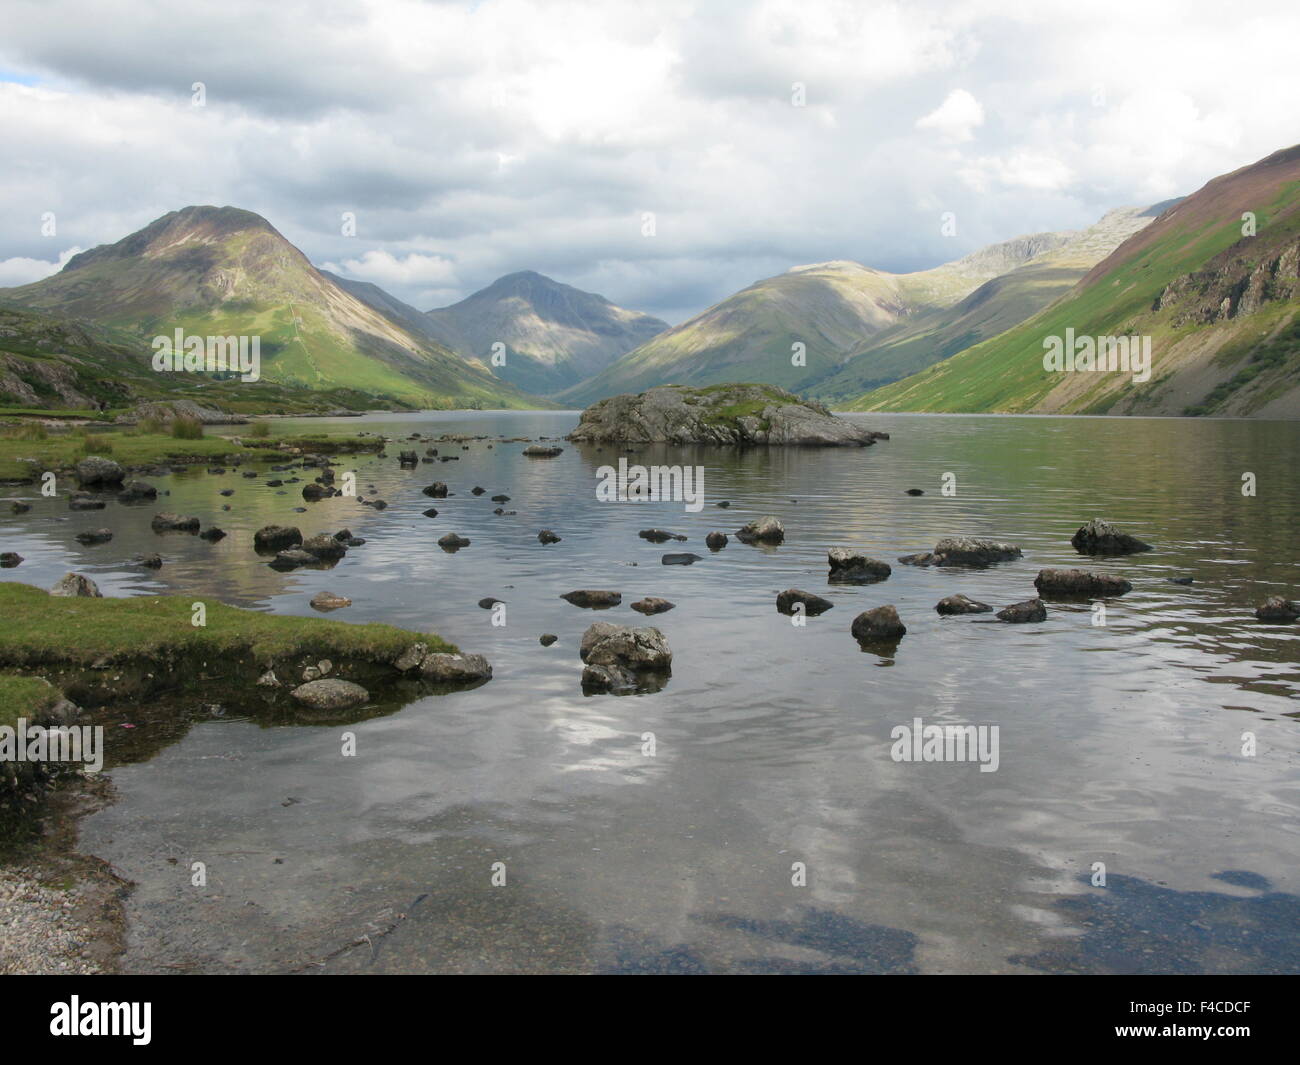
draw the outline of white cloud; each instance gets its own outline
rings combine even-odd
[[[36,258],[18,257],[0,260],[0,287],[9,287],[23,285],[44,279],[60,270],[70,258],[84,250],[79,247],[72,247],[59,254],[58,259],[52,262]]]
[[[127,8],[84,0],[7,0],[0,80],[0,253],[22,281],[50,254],[38,219],[54,210],[61,240],[85,247],[118,239],[166,212],[191,203],[233,204],[261,213],[314,260],[382,286],[411,303],[451,302],[510,270],[535,269],[661,316],[676,318],[795,263],[852,258],[886,269],[920,268],[1023,232],[1086,226],[1111,207],[1162,200],[1294,142],[1300,67],[1291,55],[1300,25],[1294,3],[1259,3],[1227,20],[1210,0],[1096,0],[1089,4],[1008,0],[753,0],[747,3],[483,0],[478,2],[251,0],[136,0]],[[939,236],[940,212],[961,217],[958,239]],[[640,235],[641,211],[657,213],[657,236]],[[340,235],[341,213],[356,213],[357,236]],[[191,107],[192,82],[205,82],[207,106]],[[793,83],[806,86],[806,107],[792,105]]]
[[[972,140],[973,130],[984,123],[984,109],[977,99],[963,88],[950,93],[938,108],[916,121],[916,129],[933,129],[949,140],[960,142]]]

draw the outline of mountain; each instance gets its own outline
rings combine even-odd
[[[867,393],[850,404],[853,409],[1115,414],[1198,414],[1300,418],[1300,145],[1217,178],[1168,209],[1090,270],[1069,293],[1026,321],[910,377]],[[1152,362],[1148,381],[1131,371],[1053,372],[1044,368],[1044,357],[1059,340],[1123,336],[1149,338]]]
[[[803,381],[801,389],[830,402],[861,395],[864,391],[903,378],[1022,322],[1063,294],[1127,238],[1147,225],[1174,201],[1145,208],[1121,208],[1110,211],[1094,225],[1076,233],[1067,234],[1068,240],[983,283],[955,305],[922,311],[868,338],[849,351],[843,366],[823,379]]]
[[[601,296],[580,290],[529,270],[506,275],[455,305],[425,312],[434,337],[464,358],[489,367],[498,377],[532,393],[544,394],[557,392],[600,372],[617,358],[667,329],[667,323],[648,315],[618,307]],[[504,364],[493,364],[494,344],[503,344]]]
[[[874,269],[846,260],[797,267],[779,276],[762,280],[636,348],[595,378],[567,390],[560,399],[577,404],[666,383],[690,385],[758,381],[799,391],[839,371],[847,354],[871,338],[919,314],[954,305],[981,284],[1067,243],[1075,234],[1039,233],[991,246],[958,260],[929,270],[899,275]],[[795,343],[804,345],[802,363],[796,360]]]
[[[259,336],[263,379],[297,390],[346,390],[372,406],[531,406],[530,398],[478,367],[469,365],[439,343],[367,304],[319,271],[260,215],[231,207],[195,206],[172,212],[122,240],[74,256],[57,275],[29,285],[0,290],[0,302],[40,312],[84,320],[145,342],[142,358],[149,358],[148,338],[181,329],[188,335]]]

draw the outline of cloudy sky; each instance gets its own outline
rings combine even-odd
[[[260,212],[319,265],[378,284],[422,309],[454,302],[506,272],[529,268],[676,322],[755,280],[803,263],[845,258],[896,271],[927,267],[1019,233],[1084,227],[1113,206],[1154,202],[1194,190],[1210,178],[1300,141],[1300,6],[1292,0],[1223,4],[1221,0],[976,0],[960,3],[756,0],[752,2],[335,0],[176,2],[172,0],[4,0],[0,31],[0,286],[46,276],[74,251],[118,239],[164,213],[188,204],[230,204]],[[946,211],[956,216],[956,235],[941,233]],[[346,212],[356,216],[355,236],[342,234]]]

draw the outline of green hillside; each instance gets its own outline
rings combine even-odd
[[[853,410],[984,411],[1143,414],[1211,414],[1296,416],[1300,352],[1294,325],[1300,306],[1300,148],[1292,148],[1216,180],[1171,208],[1095,267],[1069,294],[1021,324],[910,377],[867,393],[847,406]],[[1053,373],[1043,370],[1044,338],[1064,336],[1068,328],[1077,336],[1150,336],[1153,354],[1151,380],[1138,384],[1126,373]],[[1256,234],[1243,236],[1243,213],[1255,215]]]
[[[140,345],[147,359],[149,339],[181,329],[188,335],[260,336],[263,380],[287,389],[356,394],[370,406],[535,406],[531,399],[477,366],[469,365],[429,337],[419,335],[354,296],[315,269],[304,256],[258,215],[233,208],[191,207],[167,215],[121,241],[74,256],[57,275],[26,286],[0,290],[0,303],[89,322]],[[158,385],[165,390],[193,385],[169,382]],[[197,376],[156,374],[159,378]]]

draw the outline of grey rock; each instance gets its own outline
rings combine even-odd
[[[1099,519],[1093,519],[1084,525],[1072,536],[1071,543],[1079,553],[1093,555],[1122,555],[1153,550],[1151,546]]]
[[[831,548],[828,552],[829,575],[828,580],[833,583],[871,583],[886,579],[892,574],[892,567],[887,563],[871,558],[864,554],[847,548]]]
[[[706,535],[705,542],[707,547],[711,550],[715,552],[725,547],[729,542],[728,536],[724,533],[716,531],[712,531]]]
[[[347,549],[346,545],[334,536],[326,533],[321,533],[303,540],[300,546],[302,550],[318,559],[325,561],[336,561],[346,555]]]
[[[969,598],[963,594],[954,594],[939,601],[935,608],[936,612],[942,615],[954,615],[991,612],[993,608],[989,605]]]
[[[587,608],[602,609],[621,604],[621,593],[615,591],[583,589],[563,594],[561,598],[576,606]]]
[[[74,573],[68,573],[55,584],[50,590],[50,595],[58,597],[93,597],[98,598],[102,596],[94,581],[82,575]]]
[[[776,518],[772,516],[768,516],[752,520],[735,533],[736,538],[741,542],[747,544],[759,543],[770,544],[779,544],[783,542],[785,535],[783,524]]]
[[[1045,569],[1040,571],[1034,583],[1040,595],[1053,595],[1065,597],[1096,597],[1119,596],[1133,590],[1130,582],[1117,576],[1077,569]]]
[[[119,463],[101,456],[92,455],[84,458],[76,463],[75,472],[79,485],[83,487],[96,486],[109,486],[121,484],[125,476],[125,471]]]
[[[557,446],[552,446],[538,445],[534,444],[527,447],[522,452],[525,456],[539,458],[552,458],[561,454],[564,448]]]
[[[272,552],[299,545],[304,541],[301,532],[297,527],[291,527],[276,525],[268,525],[258,530],[254,535],[254,549],[261,552]]]
[[[15,552],[4,552],[0,554],[0,568],[14,568],[24,561],[23,557]]]
[[[662,543],[669,540],[680,541],[687,541],[686,536],[659,529],[642,530],[637,534],[641,538],[654,543]]]
[[[580,646],[580,656],[585,665],[582,678],[583,690],[620,692],[659,687],[671,671],[672,654],[667,641],[660,629],[649,627],[631,627],[596,621],[583,635]]]
[[[548,529],[543,529],[538,534],[538,539],[541,544],[549,544],[561,542],[561,538],[552,531]]]
[[[438,545],[444,549],[453,551],[470,545],[471,541],[454,533],[448,533],[439,538]]]
[[[1255,617],[1262,621],[1291,622],[1300,618],[1300,601],[1290,601],[1280,596],[1272,596],[1258,606],[1255,612]]]
[[[156,499],[158,492],[156,487],[140,480],[132,479],[123,485],[117,496],[118,501],[126,504]]]
[[[679,553],[666,553],[660,557],[662,565],[690,565],[702,559],[702,556],[687,552]]]
[[[484,656],[476,654],[452,653],[439,652],[427,654],[420,663],[421,675],[427,679],[443,682],[464,682],[490,679],[492,675],[492,668]]]
[[[558,638],[555,634],[546,633],[539,636],[539,642],[543,647],[548,647],[557,642]]]
[[[956,537],[939,540],[933,551],[900,557],[898,561],[903,564],[921,566],[958,566],[981,567],[1022,557],[1022,551],[1017,545],[981,538]]]
[[[76,535],[75,538],[79,543],[89,546],[108,542],[113,539],[113,532],[105,527],[97,530],[84,531]]]
[[[631,609],[645,615],[652,615],[666,612],[675,608],[675,604],[667,600],[656,597],[646,597],[629,605]]]
[[[193,533],[198,533],[200,526],[200,521],[198,517],[192,516],[184,516],[166,512],[158,512],[151,521],[151,527],[155,532],[178,531]]]
[[[860,642],[892,641],[901,638],[907,631],[893,605],[885,605],[860,613],[853,621],[851,627],[852,635]]]
[[[446,498],[448,495],[448,486],[443,482],[436,482],[422,489],[422,494],[432,498]]]
[[[370,697],[366,689],[355,683],[336,678],[312,680],[293,689],[290,694],[293,699],[311,709],[325,711],[344,711],[354,709],[367,703]]]
[[[323,590],[311,598],[310,605],[318,611],[332,611],[350,606],[352,602],[349,598],[335,594],[327,590]]]
[[[1046,620],[1047,614],[1046,608],[1041,599],[1036,598],[1011,605],[998,612],[995,616],[1000,620],[1012,623],[1021,623],[1040,622]]]
[[[646,443],[748,445],[866,446],[888,436],[865,429],[850,420],[833,415],[823,404],[805,400],[783,389],[760,384],[736,384],[704,389],[670,386],[656,387],[638,395],[627,394],[607,398],[585,409],[569,441],[588,443]],[[754,411],[743,416],[726,413],[737,408]]]
[[[833,608],[834,603],[827,599],[805,591],[791,588],[783,591],[777,595],[776,606],[779,612],[786,615],[793,615],[797,612],[796,607],[802,605],[804,614],[808,616],[817,616]]]

